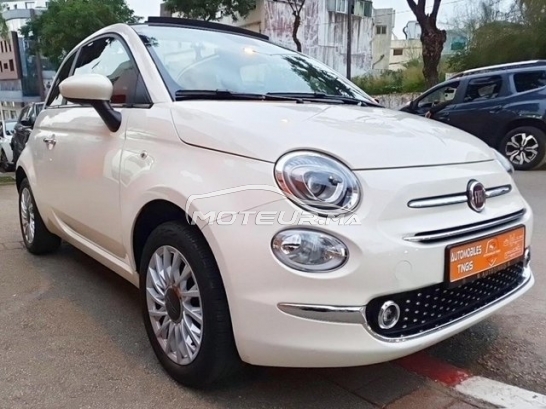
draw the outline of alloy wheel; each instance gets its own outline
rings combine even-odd
[[[514,165],[522,165],[530,163],[535,160],[539,153],[539,142],[534,135],[526,133],[519,133],[512,136],[506,144],[505,149],[505,154]]]
[[[193,270],[182,254],[172,246],[161,246],[153,255],[149,263],[146,281],[146,296],[149,318],[157,340],[165,353],[172,361],[180,365],[188,365],[195,359],[199,351],[202,339],[203,327],[203,316],[201,300],[201,296]]]
[[[26,241],[29,245],[33,243],[35,235],[35,218],[34,207],[32,197],[30,192],[28,188],[24,188],[21,193],[20,206],[22,228],[24,236]]]

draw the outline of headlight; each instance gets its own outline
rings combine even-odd
[[[339,268],[345,264],[348,258],[348,249],[340,240],[328,234],[316,231],[297,229],[293,229],[280,232],[274,237],[272,244],[272,249],[275,256],[284,264],[289,267],[300,271],[313,273],[328,272]]]
[[[338,216],[354,210],[360,201],[361,189],[359,182],[353,172],[337,160],[322,154],[311,152],[295,152],[283,156],[277,163],[275,169],[275,178],[281,190],[293,201],[305,209],[322,216]]]
[[[514,168],[511,162],[504,156],[499,152],[497,150],[493,149],[494,152],[497,159],[505,169],[508,173],[512,174],[514,172]]]

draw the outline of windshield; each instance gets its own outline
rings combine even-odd
[[[155,60],[172,95],[179,91],[211,91],[220,90],[241,93],[261,94],[276,93],[292,93],[313,94],[318,93],[336,96],[355,98],[365,101],[374,101],[370,97],[351,82],[323,64],[302,55],[259,39],[235,34],[182,27],[137,25],[135,29],[147,46],[152,56]]]

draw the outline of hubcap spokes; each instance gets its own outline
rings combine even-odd
[[[187,261],[177,249],[169,246],[163,246],[154,253],[148,267],[148,273],[146,281],[146,292],[148,312],[155,335],[163,350],[171,360],[181,365],[187,365],[193,361],[199,351],[202,339],[203,321],[200,292],[192,269]]]
[[[22,228],[25,239],[28,244],[32,244],[35,234],[35,226],[34,209],[31,197],[30,191],[26,188],[24,188],[21,194],[21,204],[20,202]]]
[[[526,163],[530,163],[538,157],[539,144],[536,138],[532,135],[525,133],[520,133],[512,136],[506,145],[505,150],[505,154],[514,165],[522,165]]]

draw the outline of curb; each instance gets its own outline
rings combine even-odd
[[[469,372],[431,357],[423,352],[415,354],[395,361],[397,365],[409,371],[452,389],[459,393],[469,397],[501,408],[520,409],[546,409],[546,395],[537,393],[479,376],[475,376]]]

